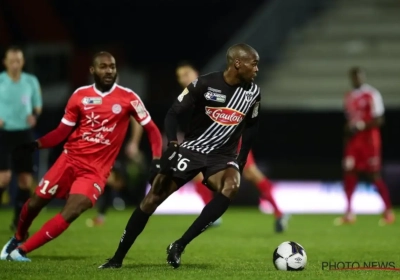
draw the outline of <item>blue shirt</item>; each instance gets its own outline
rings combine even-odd
[[[14,82],[6,72],[0,72],[0,118],[4,123],[3,129],[9,131],[25,130],[31,128],[27,122],[27,116],[32,114],[34,108],[42,107],[42,99],[40,87],[38,80],[34,75],[28,74],[23,72],[21,75],[19,80]]]

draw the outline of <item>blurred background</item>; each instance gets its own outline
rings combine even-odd
[[[158,126],[163,130],[163,121],[167,110],[181,90],[176,80],[175,67],[181,60],[190,60],[199,69],[201,74],[224,69],[226,49],[233,44],[244,42],[256,48],[261,58],[257,83],[262,87],[262,105],[260,133],[254,148],[254,154],[259,168],[273,181],[276,199],[284,212],[319,213],[329,212],[342,213],[345,209],[345,196],[341,186],[344,117],[342,104],[345,92],[351,88],[347,73],[351,66],[360,66],[366,70],[368,82],[381,92],[386,110],[386,123],[382,130],[383,146],[383,176],[389,186],[393,203],[400,205],[400,2],[395,0],[251,0],[247,1],[205,0],[197,2],[176,0],[126,1],[77,0],[63,1],[37,0],[2,0],[0,4],[0,42],[3,52],[10,45],[18,45],[23,48],[26,61],[25,70],[37,76],[43,91],[43,112],[35,129],[36,137],[41,136],[57,126],[63,114],[66,102],[75,88],[92,83],[88,70],[93,54],[98,51],[109,51],[116,57],[120,84],[132,89],[140,95]],[[122,166],[128,175],[124,188],[115,194],[118,198],[114,204],[117,208],[135,204],[145,195],[147,163],[152,159],[147,138],[144,134],[140,148],[144,155],[143,159]],[[202,207],[201,202],[190,183],[165,204],[160,213],[180,213],[199,212]],[[381,200],[373,186],[361,183],[354,198],[356,212],[380,213],[384,209]],[[259,206],[266,212],[272,211],[267,205],[260,204],[258,190],[245,180],[234,204]],[[60,152],[62,147],[41,151],[36,158],[36,177],[38,181]],[[2,198],[7,202],[12,202],[12,196]]]

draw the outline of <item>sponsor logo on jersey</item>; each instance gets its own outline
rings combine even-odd
[[[226,126],[238,125],[244,118],[245,116],[246,115],[240,112],[229,108],[223,107],[211,107],[207,106],[206,105],[205,110],[206,115],[210,117],[213,121],[218,123],[219,124]]]
[[[132,105],[136,112],[139,118],[143,119],[143,118],[147,117],[147,112],[145,108],[142,103],[138,100],[135,100],[130,102],[131,106]]]
[[[82,103],[85,105],[101,105],[102,103],[102,98],[100,97],[85,97],[82,99]]]
[[[120,104],[114,104],[112,107],[112,112],[115,114],[119,114],[122,110],[122,108]]]
[[[209,91],[204,94],[206,100],[208,100],[223,103],[226,101],[226,95],[221,94]]]

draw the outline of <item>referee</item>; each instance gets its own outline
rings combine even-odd
[[[42,100],[40,86],[38,80],[35,76],[22,71],[24,64],[24,58],[22,49],[15,47],[10,47],[6,50],[4,59],[5,71],[0,73],[0,203],[3,192],[8,188],[12,175],[12,170],[17,173],[18,189],[15,201],[14,217],[11,226],[14,232],[18,224],[19,215],[25,202],[30,198],[31,193],[30,189],[32,184],[33,162],[32,156],[28,153],[25,157],[15,161],[12,157],[12,151],[18,145],[25,143],[34,139],[32,128],[35,127],[37,118],[41,112],[42,108]]]

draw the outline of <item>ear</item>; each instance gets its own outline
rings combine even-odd
[[[239,59],[235,59],[234,63],[234,67],[237,69],[239,69],[240,65],[241,65],[241,61]]]
[[[95,73],[94,72],[94,67],[92,65],[89,69],[91,74]]]

